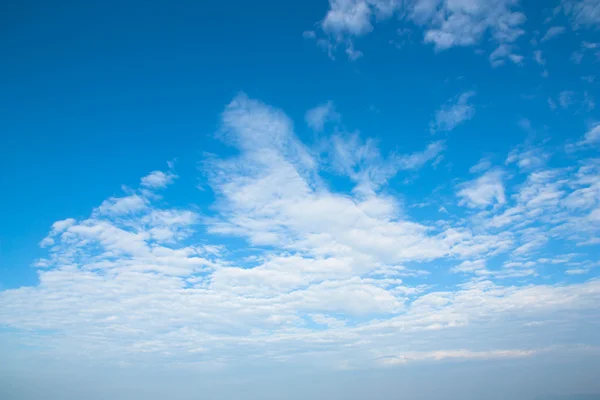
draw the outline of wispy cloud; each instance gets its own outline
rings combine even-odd
[[[549,40],[565,33],[566,29],[565,27],[561,26],[553,26],[549,28],[548,29],[544,35],[541,40],[541,42],[545,42]]]
[[[329,101],[309,110],[306,112],[305,119],[309,127],[314,130],[318,132],[323,130],[327,122],[336,121],[340,121],[340,115],[336,112],[334,107],[333,102]]]
[[[463,93],[452,99],[451,99],[438,110],[435,114],[434,120],[430,123],[430,129],[432,132],[447,131],[451,131],[462,123],[471,119],[475,116],[475,106],[470,101],[475,95],[475,91],[469,91]]]

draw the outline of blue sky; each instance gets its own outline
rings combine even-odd
[[[327,1],[202,4],[197,2],[24,2],[5,7],[1,17],[0,177],[4,195],[0,197],[0,348],[5,356],[0,369],[14,383],[5,396],[32,399],[52,387],[58,398],[77,398],[99,375],[116,384],[94,391],[101,398],[134,395],[142,385],[151,395],[193,398],[200,375],[215,383],[210,398],[238,398],[230,389],[247,385],[247,398],[316,396],[299,388],[318,371],[316,391],[358,396],[357,375],[375,398],[388,399],[395,393],[394,379],[404,379],[407,396],[436,398],[427,384],[429,372],[451,398],[535,398],[543,395],[600,392],[591,370],[597,369],[600,290],[598,248],[600,241],[600,120],[597,107],[600,54],[600,2],[596,0],[529,1],[507,0],[333,0]],[[453,385],[457,371],[480,376],[482,386]],[[264,376],[276,376],[282,383],[265,392]],[[176,384],[158,386],[156,376],[181,380]],[[514,391],[498,389],[507,381]]]

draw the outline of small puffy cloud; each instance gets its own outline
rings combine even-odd
[[[305,115],[305,120],[309,127],[315,131],[319,132],[323,131],[324,127],[327,122],[338,121],[340,120],[340,116],[335,110],[334,105],[332,101],[329,101],[307,111]]]
[[[431,122],[430,129],[432,132],[447,131],[451,131],[459,125],[473,118],[475,114],[475,106],[470,101],[471,98],[476,95],[474,91],[469,91],[461,94],[453,99],[450,100],[437,111],[436,110],[434,121]]]
[[[438,51],[457,46],[470,46],[478,44],[487,32],[498,43],[512,43],[525,32],[520,27],[527,19],[522,13],[514,10],[515,1],[509,0],[503,0],[492,2],[484,0],[478,0],[466,2],[460,2],[444,0],[433,1],[427,0],[420,0],[415,2],[411,14],[418,24],[426,24],[425,42],[433,43]]]
[[[486,268],[486,264],[485,260],[481,260],[470,261],[468,260],[463,262],[459,265],[452,268],[450,272],[457,273],[465,273],[472,274],[480,276],[485,275],[489,275],[490,273]]]
[[[354,47],[353,42],[349,41],[346,46],[346,50],[345,51],[348,57],[351,61],[354,61],[363,56],[363,54],[360,50],[356,50]]]
[[[493,67],[497,67],[503,65],[505,61],[504,61],[511,53],[510,46],[506,45],[500,45],[488,56],[489,60]]]
[[[521,64],[524,58],[524,56],[513,53],[513,46],[506,44],[500,44],[488,57],[493,68],[498,67],[504,65],[507,59],[517,65]]]
[[[487,172],[477,179],[464,183],[459,186],[459,190],[457,194],[461,199],[459,205],[465,205],[472,208],[481,208],[496,204],[504,204],[506,200],[503,179],[504,173],[502,170],[496,169]]]
[[[524,32],[521,27],[526,20],[525,15],[518,10],[518,2],[511,0],[499,0],[492,2],[486,0],[462,1],[440,0],[418,0],[407,2],[396,0],[329,0],[329,9],[321,23],[321,29],[337,42],[346,43],[356,37],[364,35],[372,31],[375,23],[388,19],[397,14],[402,23],[411,23],[424,27],[424,42],[433,44],[436,51],[441,51],[456,47],[474,46],[488,36],[498,44],[515,42]]]
[[[322,23],[322,27],[325,32],[338,36],[346,34],[357,36],[362,35],[372,30],[371,20],[372,16],[372,6],[369,1],[359,0],[330,0],[330,8],[325,17]]]
[[[566,28],[562,26],[553,26],[548,29],[544,35],[541,40],[541,42],[545,42],[562,34],[566,31]]]
[[[52,226],[52,234],[54,234],[62,232],[71,226],[76,222],[76,220],[72,218],[68,218],[60,221],[56,221]]]
[[[149,189],[161,189],[167,186],[173,182],[177,177],[174,173],[170,171],[166,172],[160,171],[154,171],[141,179],[141,185]]]
[[[117,215],[137,212],[146,208],[147,204],[147,200],[139,195],[136,194],[124,197],[112,197],[104,201],[96,210],[101,214]]]
[[[574,99],[575,93],[572,91],[561,91],[559,95],[559,103],[562,108],[565,109],[569,108],[573,103],[574,105]]]
[[[524,58],[523,56],[516,54],[511,54],[508,56],[511,61],[515,64],[521,64]]]

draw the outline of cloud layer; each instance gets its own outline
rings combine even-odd
[[[442,141],[423,143],[422,149],[406,154],[382,154],[374,140],[339,131],[315,148],[306,145],[294,134],[292,121],[282,111],[240,93],[224,109],[219,137],[238,151],[230,157],[206,156],[200,168],[215,196],[212,212],[168,206],[169,185],[178,185],[172,163],[166,171],[155,171],[142,178],[138,187],[104,201],[85,218],[56,221],[42,243],[49,255],[36,263],[40,284],[0,292],[0,324],[20,332],[19,341],[57,357],[87,356],[112,362],[156,362],[225,367],[241,357],[249,363],[308,363],[343,369],[460,359],[487,359],[527,357],[566,345],[598,345],[595,340],[579,336],[598,315],[600,280],[585,277],[599,265],[586,249],[598,243],[600,231],[600,161],[584,157],[554,168],[540,149],[524,144],[508,154],[506,164],[493,166],[488,160],[472,168],[473,179],[455,182],[446,195],[429,200],[432,206],[447,210],[436,219],[419,220],[411,215],[409,201],[388,191],[388,182],[399,175],[429,170],[440,161],[446,146]],[[436,114],[435,130],[448,130],[472,117],[469,91]],[[327,113],[309,111],[306,118],[319,131],[334,105],[326,103]],[[595,125],[573,148],[579,152],[597,144]],[[346,191],[334,190],[323,173],[350,180],[352,188]],[[343,22],[354,32],[363,32],[361,16]],[[562,334],[552,340],[530,338],[558,329]],[[497,2],[494,11],[503,13],[511,3]],[[480,14],[481,10],[461,9],[452,12]],[[366,6],[384,13],[384,4]],[[541,277],[561,275],[551,283]]]

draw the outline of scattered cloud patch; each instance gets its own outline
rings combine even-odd
[[[570,17],[574,28],[578,29],[582,27],[596,27],[600,26],[600,0],[562,0],[562,6],[565,14]]]
[[[475,116],[475,107],[470,101],[475,95],[475,91],[467,91],[450,100],[435,113],[434,121],[431,122],[430,129],[432,132],[447,131],[451,131],[461,124],[471,119]]]
[[[486,172],[485,174],[474,180],[461,184],[457,193],[458,197],[461,198],[459,205],[465,205],[474,208],[478,208],[485,207],[496,204],[504,204],[506,200],[503,181],[504,173],[500,168]]]
[[[149,189],[160,189],[164,188],[174,182],[177,177],[171,170],[166,172],[160,171],[154,171],[149,174],[141,179],[141,185]]]
[[[541,42],[545,42],[556,37],[565,33],[566,32],[566,28],[562,26],[553,26],[549,28],[548,29],[544,35],[541,40]]]
[[[431,43],[436,51],[441,51],[456,47],[474,46],[479,43],[487,36],[499,45],[512,43],[525,33],[522,26],[526,20],[525,16],[518,8],[518,2],[513,0],[502,0],[491,2],[480,0],[472,2],[459,2],[447,0],[419,0],[407,2],[396,0],[329,0],[329,9],[321,23],[321,29],[334,43],[343,43],[346,49],[353,48],[353,39],[367,34],[373,31],[377,22],[389,19],[393,16],[398,16],[400,22],[403,26],[408,23],[420,26],[423,30],[423,39],[425,43]]]
[[[547,149],[529,144],[513,148],[503,169],[493,167],[488,157],[472,168],[474,179],[435,192],[432,200],[396,192],[389,182],[394,175],[411,174],[437,162],[450,144],[442,141],[421,144],[420,151],[384,154],[375,139],[341,132],[327,136],[314,149],[302,142],[294,132],[292,120],[282,111],[240,93],[224,108],[219,139],[236,150],[225,156],[209,155],[199,165],[214,195],[211,215],[201,215],[194,207],[176,208],[148,189],[165,187],[164,179],[148,186],[148,180],[102,202],[84,217],[55,221],[43,242],[46,255],[35,264],[40,283],[0,291],[0,322],[23,346],[32,343],[52,357],[107,363],[158,364],[183,368],[203,360],[208,368],[228,366],[321,363],[327,368],[366,368],[412,362],[435,362],[526,357],[548,349],[538,339],[557,327],[574,326],[569,343],[585,340],[575,333],[599,316],[600,284],[593,271],[597,262],[585,253],[600,238],[600,164],[597,159],[569,156],[553,167]],[[582,146],[592,145],[600,137],[594,124],[581,140]],[[425,202],[437,212],[427,219],[413,217]],[[350,187],[333,187],[326,178],[333,174]],[[579,253],[559,252],[574,243]],[[558,275],[568,280],[560,283],[545,278]],[[447,199],[456,193],[459,207]],[[457,282],[446,281],[449,271]]]
[[[332,100],[327,102],[309,110],[306,112],[305,119],[309,127],[315,131],[319,132],[323,131],[324,127],[327,122],[334,122],[340,120],[340,114],[336,113]]]

